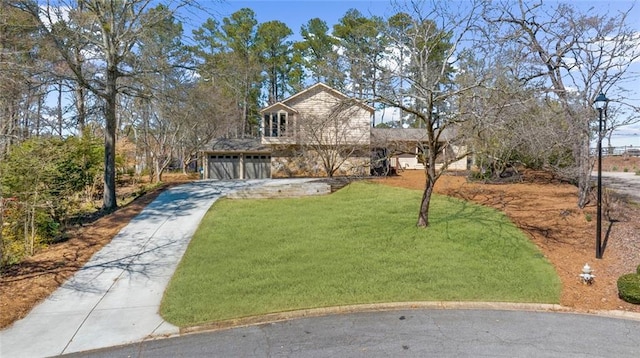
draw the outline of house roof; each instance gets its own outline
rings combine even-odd
[[[371,128],[371,143],[382,143],[391,141],[404,142],[423,142],[428,139],[426,129],[422,128]],[[440,136],[440,141],[445,141],[450,140],[454,132],[452,127],[445,128]]]
[[[205,145],[203,149],[204,152],[270,152],[270,148],[261,144],[260,138],[216,138]]]
[[[278,109],[282,109],[287,112],[292,113],[298,113],[298,111],[297,110],[293,108],[288,106],[281,102],[277,102],[261,110],[260,113],[268,112],[272,112],[278,110]]]
[[[335,89],[323,83],[319,82],[304,90],[297,93],[279,102],[273,104],[265,108],[260,111],[262,113],[269,110],[273,110],[276,106],[281,105],[294,111],[296,110],[286,105],[297,98],[315,90],[319,90],[331,93],[332,95],[336,97],[344,100],[351,99],[350,97]],[[361,101],[356,101],[357,104],[371,113],[375,112],[375,109]]]

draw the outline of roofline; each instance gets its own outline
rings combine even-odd
[[[258,113],[263,113],[275,107],[280,106],[284,107],[284,109],[290,112],[296,113],[300,113],[297,110],[289,106],[288,106],[282,102],[277,102],[269,106],[264,108]]]
[[[265,153],[271,154],[272,150],[268,148],[267,149],[257,150],[244,150],[240,149],[234,150],[231,149],[227,150],[217,150],[205,149],[199,151],[202,153],[224,153],[235,154],[239,153],[260,154],[267,154]]]
[[[285,103],[314,89],[317,87],[321,87],[344,99],[351,99],[350,97],[339,91],[321,82],[319,82],[299,92],[277,103]],[[372,107],[357,99],[357,103],[367,110],[371,112],[371,113],[375,112],[375,108]]]

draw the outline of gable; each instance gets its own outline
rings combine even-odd
[[[299,112],[295,109],[290,107],[281,102],[277,102],[277,103],[271,105],[261,110],[260,113],[275,112],[279,112],[281,111],[291,113],[297,113]]]
[[[333,99],[334,100],[329,102],[337,102],[347,100],[351,100],[351,98],[323,83],[318,83],[284,100],[279,103],[290,108],[295,108],[297,105],[313,98]],[[373,108],[360,101],[354,101],[355,104],[372,114],[376,110]],[[275,104],[267,108],[275,106]]]

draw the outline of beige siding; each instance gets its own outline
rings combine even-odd
[[[299,143],[304,144],[342,145],[349,144],[368,144],[370,140],[370,121],[371,113],[364,107],[353,102],[345,106],[345,99],[338,97],[332,93],[319,88],[296,97],[286,104],[300,112],[296,123]]]
[[[467,157],[465,157],[457,161],[451,163],[448,167],[449,170],[467,170]],[[457,153],[461,153],[467,150],[465,146],[459,146],[461,147],[454,146],[453,148],[456,154]]]

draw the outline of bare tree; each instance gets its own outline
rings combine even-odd
[[[36,23],[25,14],[11,7],[11,2],[4,1],[0,2],[0,159],[9,153],[11,145],[18,143],[31,135],[33,122],[38,122],[37,113],[41,107],[42,88],[43,90],[42,79],[38,74],[43,72],[41,60],[39,61],[42,44],[38,35]]]
[[[547,96],[560,104],[566,135],[573,139],[572,153],[575,161],[573,169],[563,174],[577,184],[579,191],[578,205],[583,208],[589,201],[591,171],[593,166],[589,149],[592,132],[591,122],[598,119],[591,105],[598,93],[605,92],[613,99],[612,104],[631,108],[634,113],[622,121],[627,124],[638,120],[638,108],[626,103],[623,83],[630,75],[628,71],[631,63],[640,58],[639,35],[628,26],[629,11],[610,16],[606,14],[583,14],[570,5],[562,4],[547,7],[540,1],[533,3],[520,0],[516,3],[506,1],[494,4],[487,13],[486,19],[495,26],[490,32],[489,46],[499,43],[510,42],[512,46],[512,70],[523,84],[537,87]]]
[[[303,146],[302,155],[310,158],[311,162],[320,161],[324,173],[329,177],[333,177],[341,168],[346,173],[364,173],[368,160],[364,163],[361,158],[369,156],[368,148],[369,130],[369,117],[371,113],[369,107],[354,99],[345,98],[328,101],[321,106],[315,106],[319,108],[326,108],[328,110],[305,115],[300,118],[300,130]],[[349,168],[345,168],[346,164],[351,161]]]
[[[238,112],[233,106],[233,98],[226,96],[218,87],[214,86],[209,82],[201,82],[195,84],[189,88],[181,120],[186,123],[183,127],[183,131],[180,141],[180,155],[183,169],[183,173],[186,173],[188,165],[195,161],[201,149],[215,137],[222,137],[232,132],[231,128],[235,125],[233,118]]]
[[[416,226],[423,227],[428,226],[429,206],[435,183],[450,164],[466,156],[467,152],[458,140],[458,126],[464,117],[454,114],[454,107],[459,95],[479,85],[482,79],[464,86],[457,86],[453,80],[454,65],[457,60],[464,42],[470,39],[470,33],[479,17],[480,3],[473,2],[465,3],[462,9],[454,9],[451,4],[435,1],[413,1],[398,9],[403,13],[403,27],[407,30],[401,34],[396,31],[389,32],[389,54],[386,61],[379,64],[382,75],[392,84],[385,92],[377,97],[377,102],[400,109],[403,113],[412,117],[416,126],[425,129],[425,140],[422,148],[425,165],[426,182]],[[443,153],[446,147],[457,147],[462,149],[454,155],[447,156],[443,163],[437,165],[438,158],[444,158]]]
[[[135,89],[122,86],[121,78],[136,77],[129,62],[135,57],[134,53],[138,38],[151,29],[151,24],[162,21],[167,16],[167,12],[159,12],[158,18],[143,16],[155,2],[151,0],[48,0],[44,3],[30,0],[17,0],[16,5],[39,23],[40,29],[55,45],[61,56],[73,74],[73,79],[82,87],[100,97],[104,104],[105,132],[104,130],[105,158],[103,206],[104,211],[112,211],[117,207],[116,198],[116,178],[115,155],[116,132],[118,125],[117,107],[119,94],[131,92]],[[83,61],[90,61],[97,67],[98,73],[94,76],[84,72]],[[69,51],[69,48],[81,48],[91,54],[92,58],[77,55],[77,51]],[[178,0],[173,3],[172,11],[189,3],[189,0]]]

